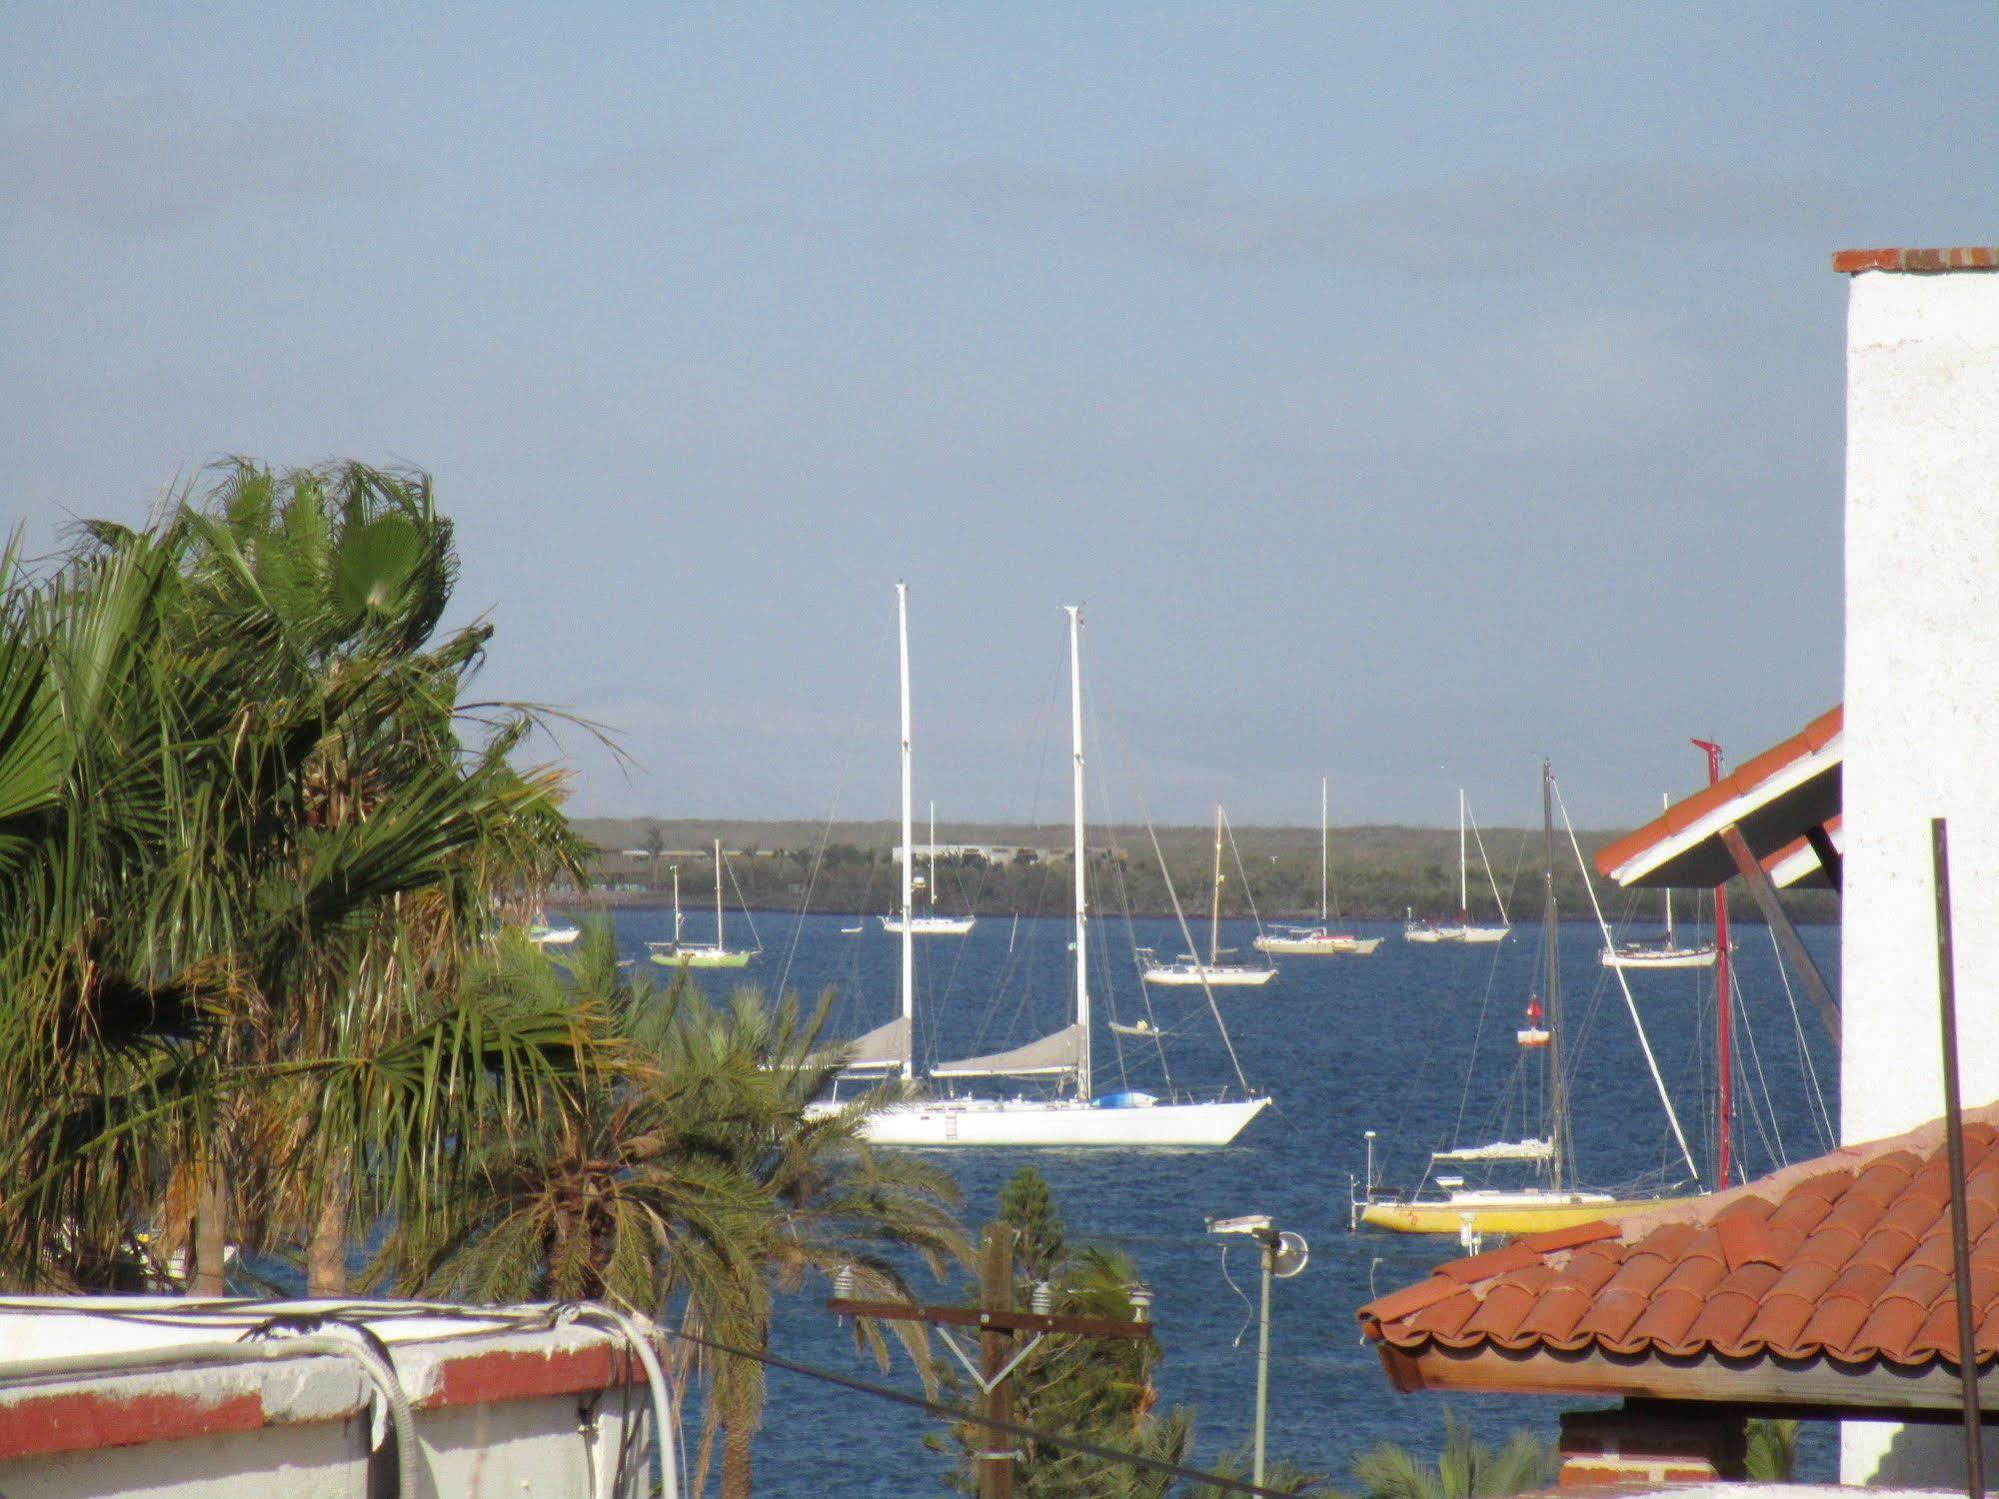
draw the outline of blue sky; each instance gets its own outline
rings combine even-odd
[[[623,774],[583,736],[566,737],[584,813],[886,816],[893,810],[893,581],[913,590],[920,788],[951,818],[1063,814],[1050,755],[1064,602],[1085,602],[1115,810],[1194,820],[1218,798],[1242,821],[1310,821],[1322,772],[1341,820],[1448,821],[1461,781],[1488,822],[1530,820],[1544,753],[1583,821],[1628,826],[1701,776],[1690,733],[1750,754],[1838,699],[1844,285],[1827,255],[1851,245],[1991,243],[1999,194],[1999,7],[815,6],[381,9],[269,6],[8,8],[0,41],[0,505],[42,545],[73,515],[135,516],[218,455],[415,462],[433,472],[464,547],[463,601],[499,627],[485,691],[558,703],[618,727],[638,768]]]

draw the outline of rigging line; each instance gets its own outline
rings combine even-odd
[[[1683,1158],[1694,1180],[1698,1181],[1700,1174],[1679,1122],[1640,1016],[1623,969],[1610,970],[1615,974],[1648,1067]],[[1558,783],[1551,773],[1550,780],[1562,817],[1603,941],[1609,946],[1611,940],[1608,926],[1605,920]]]
[[[937,1418],[1063,1448],[1105,1461],[1133,1466],[1178,1479],[1187,1479],[1229,1492],[1265,1499],[1296,1499],[1286,1493],[1227,1476],[1192,1469],[1148,1456],[1101,1445],[1073,1435],[999,1419],[876,1384],[769,1352],[740,1348],[677,1329],[662,1329],[667,1335],[721,1353],[923,1411]]]
[[[1264,930],[1239,848],[1234,835],[1232,822],[1224,810],[1222,818],[1230,849],[1242,886],[1243,892],[1259,937],[1264,936]]]
[[[1112,854],[1112,863],[1122,916],[1132,957],[1132,969],[1148,1024],[1153,1030],[1153,1046],[1169,1096],[1176,1096],[1164,1042],[1165,1037],[1153,1009],[1149,987],[1144,981],[1144,960],[1140,955],[1133,918],[1127,871],[1128,859],[1118,838],[1110,788],[1101,767],[1097,764],[1095,785],[1105,813],[1103,827],[1107,846]],[[1091,693],[1086,704],[1091,739],[1101,747],[1105,738],[1098,714],[1097,693]],[[1092,654],[1091,663],[1094,671],[1095,660]]]
[[[1771,943],[1774,961],[1788,1001],[1801,1064],[1800,1071],[1806,1081],[1814,1106],[1813,1126],[1819,1142],[1826,1149],[1831,1149],[1834,1143],[1829,1114],[1814,1059],[1803,1028],[1798,1003],[1779,949],[1775,931],[1766,924],[1765,929]]]
[[[1134,788],[1134,796],[1181,933],[1190,953],[1198,953],[1181,903],[1173,884],[1161,846],[1131,762],[1129,746],[1122,736],[1114,734],[1111,740],[1118,746],[1124,766]],[[1202,990],[1239,1084],[1247,1095],[1251,1090],[1204,969],[1196,962],[1196,970],[1200,977]],[[1092,679],[1098,682],[1096,697],[1107,697],[1092,649],[1091,656]]]
[[[1504,899],[1500,894],[1475,816],[1471,813],[1467,799],[1466,808],[1466,819],[1469,825],[1498,908],[1502,926],[1511,926]]]
[[[1126,871],[1127,856],[1117,839],[1114,824],[1109,824],[1106,831],[1107,841],[1113,856],[1113,867],[1123,921],[1127,932],[1127,943],[1132,956],[1132,967],[1147,1024],[1154,1033],[1153,1040],[1163,1078],[1169,1094],[1174,1092],[1170,1069],[1164,1044],[1164,1037],[1152,1005],[1149,988],[1143,981],[1144,962],[1139,956]]]
[[[804,929],[805,922],[830,838],[830,831],[837,814],[854,758],[860,724],[858,718],[850,727],[846,752],[836,786],[832,805],[823,824],[807,878],[796,922],[787,947],[775,992],[781,996],[785,991]]]
[[[763,951],[763,945],[745,896],[734,872],[732,864],[723,856],[723,867],[727,871],[731,887],[735,892],[739,906],[750,928],[755,946],[758,952]],[[718,930],[717,938],[719,945],[720,935]]]
[[[1782,1137],[1781,1126],[1770,1091],[1749,1011],[1739,986],[1734,984],[1731,971],[1731,986],[1737,1001],[1732,1012],[1740,1016],[1742,1028],[1748,1043],[1748,1051],[1756,1073],[1757,1089],[1750,1097],[1751,1114],[1776,1165],[1780,1167],[1789,1163],[1788,1152]]]

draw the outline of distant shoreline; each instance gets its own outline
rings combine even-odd
[[[553,914],[579,916],[612,911],[672,911],[672,904],[649,893],[642,896],[553,896],[547,908]],[[811,917],[875,922],[886,913],[875,909],[867,912],[816,909],[801,913],[795,908],[757,905],[728,908],[728,915]],[[1017,912],[1009,910],[976,910],[969,913],[982,921],[1038,920],[1067,921],[1070,915],[1063,911]],[[1348,914],[1330,919],[1328,926],[1359,925],[1403,926],[1405,918],[1399,915]],[[1319,925],[1316,912],[1265,912],[1261,913],[1264,926]],[[1093,918],[1100,925],[1107,920],[1174,920],[1176,914],[1172,910],[1120,912]],[[1745,910],[1730,909],[1730,924],[1736,927],[1764,927],[1761,913],[1750,903]],[[1800,928],[1838,929],[1838,920],[1797,919],[1793,923]],[[1510,923],[1515,933],[1538,929],[1542,918],[1538,914]],[[1597,927],[1594,918],[1567,916],[1560,919],[1561,926]],[[698,921],[705,907],[683,905],[683,914]],[[1189,926],[1205,927],[1206,914],[1188,913]],[[1244,922],[1253,919],[1246,914],[1224,914],[1224,922]],[[1630,924],[1642,927],[1662,926],[1658,920],[1644,919]],[[1434,919],[1448,919],[1441,913]]]

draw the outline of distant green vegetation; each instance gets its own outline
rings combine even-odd
[[[899,830],[891,823],[843,823],[825,827],[798,822],[619,820],[578,819],[577,830],[599,849],[590,869],[591,893],[614,903],[648,903],[665,898],[673,865],[679,867],[683,905],[693,910],[713,900],[712,840],[720,836],[727,852],[726,897],[758,909],[801,910],[828,913],[879,913],[895,905],[898,875],[893,855]],[[1331,888],[1334,913],[1352,919],[1400,919],[1408,909],[1420,917],[1454,914],[1459,899],[1456,830],[1362,825],[1333,830]],[[992,861],[968,853],[937,859],[937,909],[991,916],[1065,914],[1071,900],[1067,826],[980,825],[940,835],[959,844],[1030,851]],[[1224,856],[1223,915],[1288,920],[1316,915],[1319,899],[1319,849],[1317,828],[1242,827]],[[1169,916],[1172,906],[1149,836],[1141,826],[1090,830],[1094,896],[1100,910]],[[1483,838],[1508,915],[1517,923],[1538,919],[1542,905],[1541,831],[1490,829]],[[1190,919],[1209,907],[1213,853],[1212,828],[1172,827],[1157,830],[1175,890]],[[1564,917],[1588,919],[1590,902],[1565,834],[1558,834],[1555,889]],[[1597,896],[1611,922],[1659,920],[1659,894],[1615,890],[1598,879]],[[1792,891],[1784,899],[1793,920],[1836,922],[1839,903],[1830,891]],[[1474,917],[1489,921],[1499,914],[1481,868],[1474,861],[1469,904]],[[1739,880],[1731,888],[1731,914],[1748,923],[1761,919]],[[1623,834],[1618,830],[1577,832],[1585,858]],[[1696,899],[1676,896],[1678,920],[1690,919]]]

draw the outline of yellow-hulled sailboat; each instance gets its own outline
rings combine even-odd
[[[1544,825],[1544,957],[1545,1012],[1534,998],[1529,1000],[1527,1028],[1516,1033],[1520,1044],[1544,1057],[1548,1109],[1545,1136],[1433,1152],[1425,1183],[1436,1190],[1427,1196],[1422,1189],[1408,1198],[1378,1194],[1371,1178],[1354,1203],[1359,1222],[1396,1232],[1457,1235],[1464,1240],[1550,1231],[1657,1206],[1672,1198],[1650,1195],[1639,1197],[1582,1188],[1575,1183],[1566,1085],[1561,1054],[1558,912],[1553,882],[1553,781],[1548,763],[1542,762]],[[1438,1166],[1530,1165],[1540,1181],[1524,1187],[1468,1186],[1462,1175],[1436,1171]]]

